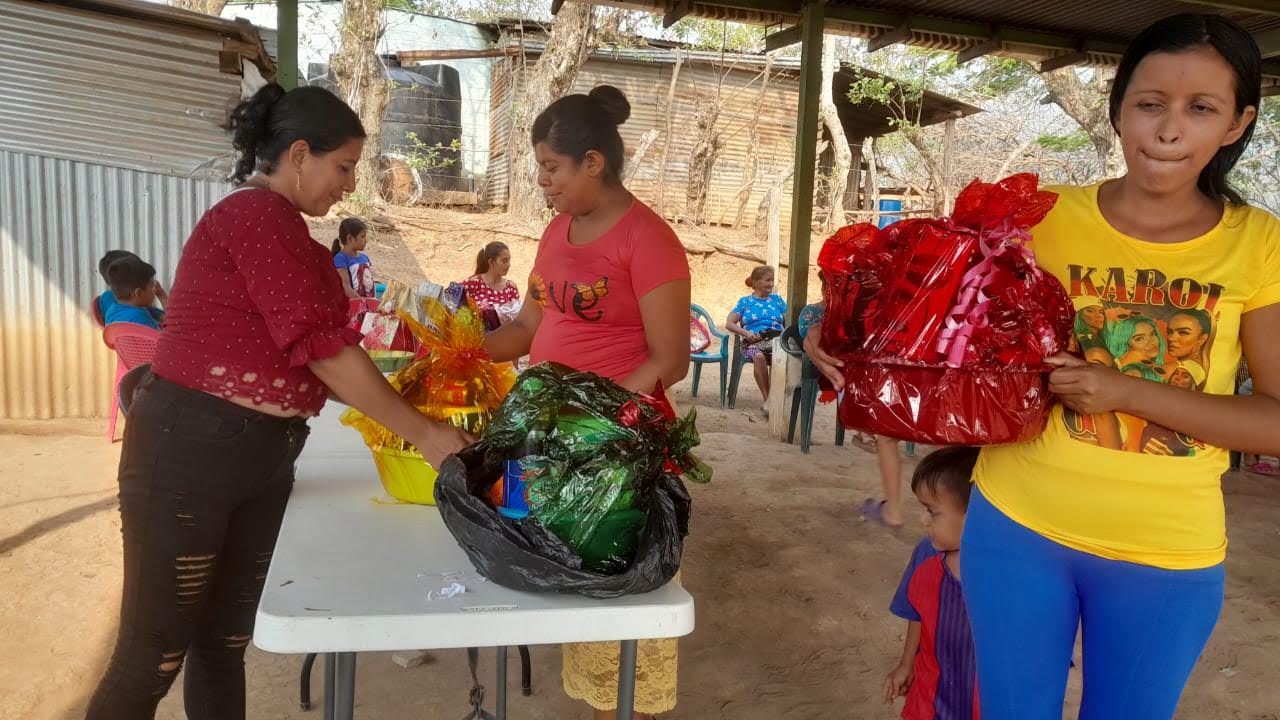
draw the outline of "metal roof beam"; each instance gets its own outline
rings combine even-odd
[[[1074,52],[1073,52],[1044,60],[1039,64],[1039,73],[1046,73],[1073,65],[1084,64],[1088,62],[1090,58],[1090,52],[1082,47]]]
[[[867,53],[873,53],[892,45],[908,41],[912,38],[913,32],[911,18],[908,18],[894,28],[869,39],[867,45]]]
[[[1253,12],[1272,15],[1280,15],[1280,5],[1274,0],[1178,0],[1185,4],[1213,7],[1221,9]]]
[[[766,52],[773,52],[801,42],[802,36],[802,29],[800,25],[796,25],[773,33],[765,37],[765,48]]]
[[[999,30],[993,32],[991,38],[980,42],[962,51],[957,54],[957,63],[963,65],[984,56],[1000,50],[1003,46],[1003,40]]]
[[[664,29],[669,28],[691,13],[693,9],[693,0],[678,0],[664,15],[662,24]]]
[[[1255,34],[1254,38],[1258,45],[1264,58],[1280,57],[1280,28]]]

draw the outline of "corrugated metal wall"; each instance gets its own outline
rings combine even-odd
[[[673,220],[685,216],[690,159],[697,141],[695,118],[699,109],[713,101],[718,89],[724,107],[717,124],[724,145],[717,158],[707,198],[706,215],[709,222],[729,225],[735,222],[753,158],[757,163],[758,180],[746,196],[745,227],[753,224],[757,207],[767,194],[768,184],[776,173],[786,173],[794,163],[795,109],[798,105],[798,88],[794,74],[775,68],[766,90],[763,86],[762,68],[720,68],[701,62],[684,63],[678,74],[673,108],[666,106],[674,66],[670,63],[638,62],[593,56],[581,67],[570,91],[584,93],[599,84],[613,84],[626,94],[633,110],[630,119],[619,128],[631,163],[632,153],[647,130],[658,129],[659,136],[643,160],[628,188],[642,200],[654,206],[659,201],[658,172],[665,144],[670,141],[661,192],[664,215]],[[506,203],[508,173],[506,147],[510,137],[511,74],[520,83],[519,67],[509,61],[495,66],[489,186],[485,195],[487,203],[500,206]],[[789,228],[791,205],[791,181],[784,184],[781,225]],[[758,143],[752,143],[749,129],[758,104],[760,111],[757,128]],[[672,136],[666,134],[668,116],[672,118]]]
[[[218,56],[223,40],[215,33],[117,17],[52,4],[0,0],[0,148],[180,176],[215,177],[229,167],[229,145],[219,127],[239,92],[239,76],[220,73]],[[196,169],[211,160],[221,160],[221,166]]]
[[[0,363],[0,418],[25,418],[105,416],[113,385],[114,355],[102,344],[101,335],[89,312],[91,301],[105,289],[97,270],[97,260],[109,249],[129,249],[155,266],[161,283],[170,283],[185,239],[202,213],[227,191],[225,185],[214,181],[186,179],[0,150]]]
[[[156,266],[162,284],[171,280],[184,242],[198,218],[227,188],[222,181],[230,166],[230,142],[219,125],[239,95],[239,76],[220,73],[218,56],[223,40],[215,33],[119,17],[52,4],[0,0],[0,417],[24,419],[106,415],[115,367],[89,312],[90,301],[105,288],[95,266],[106,249],[128,248]]]

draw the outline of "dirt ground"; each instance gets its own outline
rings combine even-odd
[[[698,407],[703,456],[717,473],[709,486],[691,486],[695,509],[683,564],[683,581],[697,602],[697,629],[681,642],[680,705],[663,719],[788,720],[890,720],[898,711],[880,703],[880,683],[900,653],[904,625],[886,610],[897,580],[921,531],[918,523],[896,533],[858,519],[855,509],[862,499],[879,491],[874,456],[854,446],[834,447],[833,410],[820,407],[811,455],[772,439],[759,413],[755,390],[744,385],[738,411],[720,409],[712,392],[690,399],[687,381],[674,388],[678,404]],[[120,445],[107,445],[103,421],[0,424],[0,566],[0,720],[82,718],[86,697],[100,676],[117,626],[122,558],[114,480]],[[1226,605],[1216,632],[1189,685],[1178,717],[1187,720],[1280,720],[1280,552],[1280,500],[1275,479],[1233,473],[1225,481],[1231,536]],[[466,715],[469,684],[463,651],[443,651],[419,668],[401,669],[385,654],[360,655],[357,684],[359,718],[454,718]],[[462,278],[480,245],[498,235],[464,225],[485,217],[437,213],[460,228],[449,231],[377,235],[369,250],[378,271],[406,277]],[[320,709],[302,714],[297,703],[299,656],[271,655],[249,648],[247,667],[250,719],[321,718]],[[513,690],[509,708],[512,719],[571,720],[590,717],[584,707],[568,700],[560,689],[558,647],[533,648],[534,695],[526,699]],[[738,284],[753,263],[719,255],[694,261],[695,299],[720,318],[744,288]],[[506,235],[516,259],[512,277],[524,285],[535,242]],[[180,680],[159,710],[162,720],[183,718]],[[335,223],[318,224],[316,237],[328,239]],[[1072,671],[1070,696],[1079,695],[1080,673]],[[485,652],[482,671],[491,678],[492,654]],[[317,701],[322,685],[317,668],[314,685]]]

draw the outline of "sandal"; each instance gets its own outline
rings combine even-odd
[[[905,524],[905,522],[893,524],[889,522],[884,518],[883,511],[883,507],[887,501],[879,501],[870,497],[865,500],[860,509],[861,516],[864,520],[868,520],[876,522],[891,530],[896,530],[902,528]]]

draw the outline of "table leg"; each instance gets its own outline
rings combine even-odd
[[[335,705],[334,701],[336,670],[336,653],[326,653],[324,656],[324,716],[325,720],[335,720]]]
[[[507,714],[507,686],[508,648],[504,646],[496,648],[497,655],[496,660],[497,684],[495,694],[495,713],[497,720],[506,720]]]
[[[356,654],[352,652],[337,653],[337,672],[335,694],[335,720],[352,720],[354,712],[354,691],[356,668]]]
[[[624,640],[621,642],[619,672],[617,720],[633,720],[633,716],[637,662],[637,640]]]

